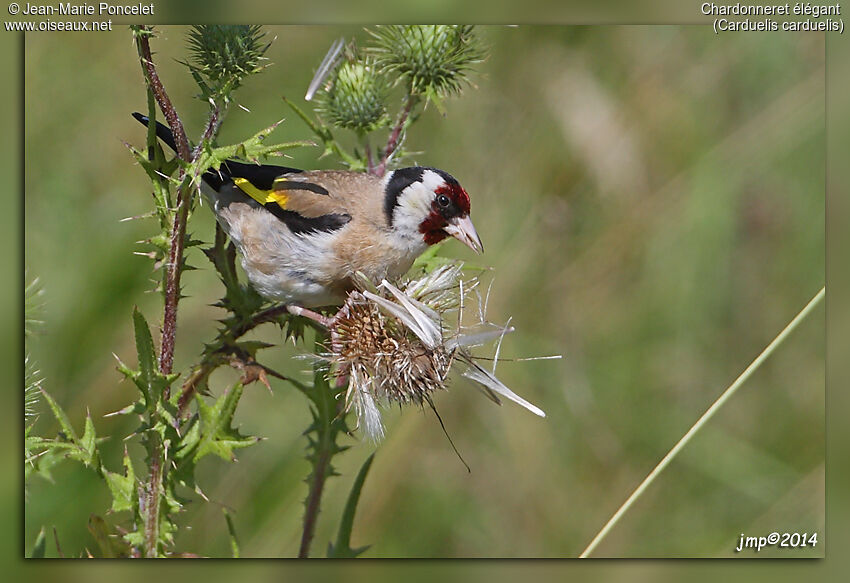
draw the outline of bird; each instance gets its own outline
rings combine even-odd
[[[266,299],[307,308],[339,305],[356,285],[356,278],[364,276],[374,283],[399,278],[409,270],[415,259],[430,246],[452,236],[477,253],[483,253],[483,245],[470,217],[470,197],[458,181],[447,172],[432,167],[414,166],[391,170],[382,177],[352,170],[303,170],[281,166],[226,160],[218,170],[211,169],[203,173],[201,191],[210,204],[218,222],[239,251],[242,266],[252,287]],[[176,153],[177,149],[171,129],[156,121],[156,135]],[[135,119],[147,126],[150,119],[139,113],[132,113]]]

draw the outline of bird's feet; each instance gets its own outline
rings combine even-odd
[[[332,316],[325,316],[312,310],[295,305],[291,304],[285,306],[289,313],[298,316],[303,316],[321,325],[327,329],[331,329],[332,326],[336,318],[336,315]]]

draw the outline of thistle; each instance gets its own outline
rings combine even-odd
[[[362,134],[373,131],[388,124],[386,104],[388,85],[382,76],[377,74],[374,62],[370,58],[361,60],[347,60],[337,67],[327,89],[319,94],[317,112],[337,127],[353,130]]]
[[[432,99],[438,100],[460,92],[463,85],[469,82],[467,75],[470,68],[484,59],[484,53],[473,33],[473,27],[469,25],[392,25],[378,27],[369,31],[374,40],[371,51],[383,73],[395,76],[398,81],[403,81],[411,94],[425,95]]]
[[[241,85],[243,79],[265,68],[265,53],[271,43],[263,44],[264,33],[259,25],[197,25],[193,27],[187,38],[191,56],[185,64],[202,90],[201,98],[228,101],[231,93]]]
[[[480,301],[478,322],[472,327],[463,327],[463,306],[468,304],[479,285],[477,278],[463,279],[462,263],[446,264],[423,277],[406,281],[400,288],[384,280],[378,288],[367,289],[368,283],[362,281],[362,290],[351,292],[331,325],[331,352],[325,356],[332,364],[337,378],[348,378],[345,409],[355,411],[359,425],[372,440],[380,440],[384,433],[378,404],[428,404],[433,407],[432,393],[446,388],[450,370],[460,368],[463,376],[473,381],[496,403],[500,403],[499,395],[515,402],[541,417],[545,416],[543,411],[515,394],[492,373],[478,364],[470,349],[500,338],[514,329],[486,322]]]

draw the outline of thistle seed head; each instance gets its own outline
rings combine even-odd
[[[430,350],[399,321],[382,313],[376,304],[359,292],[353,292],[348,298],[333,327],[335,349],[333,360],[338,375],[348,374],[351,378],[347,397],[350,401],[358,397],[357,393],[366,390],[378,401],[422,405],[432,392],[443,388],[449,369],[451,355],[441,344]]]
[[[483,318],[472,328],[461,325],[463,307],[477,291],[478,278],[463,279],[462,263],[443,265],[420,278],[406,281],[398,287],[384,280],[376,289],[364,281],[362,289],[351,292],[330,326],[331,340],[330,352],[326,357],[332,365],[332,374],[339,378],[348,378],[346,410],[355,409],[359,425],[373,441],[384,437],[378,404],[431,404],[431,393],[445,388],[451,367],[460,365],[463,376],[476,382],[489,397],[498,403],[500,394],[542,416],[542,411],[513,393],[490,372],[485,370],[474,361],[470,348],[500,338],[512,329],[486,323]]]

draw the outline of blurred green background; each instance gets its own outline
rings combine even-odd
[[[513,389],[548,412],[543,421],[510,404],[497,409],[460,378],[435,401],[454,441],[473,470],[467,475],[430,412],[388,410],[388,429],[364,489],[352,543],[373,545],[366,557],[576,557],[641,480],[709,405],[824,283],[824,36],[817,34],[714,35],[710,29],[684,26],[572,27],[479,27],[491,55],[474,76],[477,88],[448,103],[445,119],[430,108],[408,136],[407,149],[424,152],[413,161],[449,170],[466,186],[494,279],[488,315],[518,327],[503,347],[503,357],[564,354],[561,361],[503,362],[498,375]],[[115,370],[112,353],[133,362],[131,307],[138,304],[153,324],[161,317],[159,297],[149,292],[150,261],[131,254],[156,225],[142,221],[118,222],[151,209],[148,182],[121,141],[143,146],[144,132],[128,113],[147,109],[143,80],[128,30],[96,35],[29,35],[25,45],[25,266],[46,288],[45,327],[28,345],[52,392],[80,428],[88,407],[101,435],[124,435],[134,424],[102,415],[124,406],[135,394]],[[824,319],[821,307],[690,444],[598,548],[596,557],[732,557],[739,536],[824,530]],[[237,465],[206,459],[198,481],[213,503],[194,502],[187,510],[175,549],[221,557],[230,553],[221,505],[232,510],[244,557],[288,557],[296,554],[308,464],[301,458],[308,417],[305,399],[279,382],[272,395],[259,386],[247,391],[236,417],[243,431],[269,439],[240,453]],[[281,94],[300,102],[314,69],[335,37],[365,37],[360,27],[269,27],[272,67],[250,80],[235,96],[251,113],[233,107],[223,127],[221,143],[236,141],[286,116],[275,137],[280,141],[309,138],[308,129],[285,108]],[[110,503],[104,484],[70,462],[55,471],[55,485],[36,478],[29,484],[23,538],[28,549],[42,525],[55,525],[66,556],[96,547],[85,526],[90,513],[103,514]],[[193,250],[181,305],[176,368],[188,367],[214,333],[219,284],[199,251]],[[165,26],[152,44],[161,77],[191,136],[200,133],[206,106],[192,97],[198,91],[182,64],[186,28]],[[321,555],[331,538],[356,469],[375,447],[353,439],[326,491],[313,554]],[[266,352],[265,364],[295,375],[307,367],[289,347]],[[338,167],[316,149],[302,149],[284,164],[305,168]],[[196,237],[210,241],[214,220],[202,207],[189,225]],[[791,553],[765,549],[757,556],[823,556],[823,545]],[[118,468],[123,444],[115,439],[103,446],[108,465]],[[37,427],[43,435],[56,430],[45,410]],[[212,378],[219,390],[236,377],[227,370]],[[459,244],[449,243],[446,252],[472,258]],[[257,338],[280,341],[272,328],[258,331]]]

